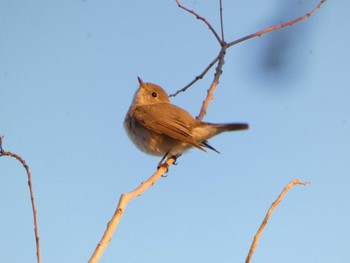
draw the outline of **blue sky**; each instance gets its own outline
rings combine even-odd
[[[350,222],[350,173],[350,103],[348,1],[329,1],[309,19],[298,24],[234,46],[228,50],[220,83],[204,120],[211,122],[249,122],[250,131],[223,134],[210,141],[222,154],[194,149],[179,159],[179,165],[171,167],[168,177],[160,179],[155,186],[130,203],[112,240],[100,262],[241,262],[245,260],[251,242],[268,208],[286,184],[295,178],[313,183],[307,186],[297,186],[290,191],[272,216],[253,258],[254,262],[349,262]],[[219,51],[218,44],[205,25],[189,14],[179,9],[174,1],[37,1],[31,2],[2,0],[0,4],[0,134],[5,135],[3,147],[23,157],[31,168],[36,200],[43,262],[86,262],[91,255],[116,207],[121,194],[132,190],[154,172],[159,159],[139,152],[128,139],[123,129],[122,122],[138,84],[136,77],[158,84],[171,93],[184,86],[203,70]],[[5,252],[0,254],[0,262],[35,262],[35,247],[31,209],[25,172],[19,163],[9,158],[0,158],[0,204],[2,208],[0,245]],[[224,20],[226,41],[230,41],[273,25],[293,19],[309,11],[319,1],[224,1]],[[212,71],[185,93],[173,98],[172,102],[197,115],[213,76]],[[219,29],[218,2],[187,1],[182,3],[203,15]]]

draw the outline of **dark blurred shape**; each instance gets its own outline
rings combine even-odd
[[[303,62],[311,55],[307,37],[307,33],[312,25],[311,19],[307,19],[301,22],[272,32],[262,36],[261,44],[257,51],[255,63],[255,72],[259,78],[262,78],[262,87],[285,89],[294,85],[281,85],[284,83],[292,84],[299,81],[303,76],[306,70],[307,63]],[[281,1],[277,2],[275,12],[270,16],[268,24],[272,26],[288,22],[302,16],[308,12],[313,8],[315,3],[311,3],[305,0],[296,2],[290,1]]]
[[[261,59],[262,65],[261,69],[264,71],[278,71],[278,72],[282,71],[284,67],[288,66],[288,60],[285,55],[290,51],[290,46],[293,42],[292,33],[290,32],[286,34],[286,32],[279,32],[282,34],[276,34],[270,37],[269,41],[265,44],[264,49],[262,53]]]

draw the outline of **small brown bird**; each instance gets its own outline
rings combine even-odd
[[[213,124],[197,120],[191,116],[188,112],[181,108],[170,103],[167,93],[158,85],[150,83],[144,83],[139,77],[138,80],[140,85],[134,96],[133,100],[124,120],[124,126],[127,133],[132,142],[142,151],[148,154],[159,156],[164,156],[160,163],[167,157],[179,157],[182,153],[191,148],[195,147],[205,152],[204,147],[208,148],[219,153],[217,150],[208,144],[207,140],[212,137],[223,132],[228,131],[243,130],[248,128],[248,124],[244,123]]]

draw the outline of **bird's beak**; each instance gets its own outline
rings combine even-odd
[[[139,76],[138,78],[137,76],[138,81],[140,85],[140,86],[144,85],[144,83]]]

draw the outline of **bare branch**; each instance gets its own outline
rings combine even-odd
[[[155,184],[156,181],[167,172],[167,167],[161,166],[148,180],[144,182],[138,187],[134,190],[128,193],[121,195],[118,205],[114,214],[112,218],[109,222],[102,238],[98,244],[93,254],[88,262],[91,263],[96,263],[99,259],[108,245],[112,238],[113,233],[118,225],[128,203],[134,198],[139,196],[148,189]],[[167,159],[166,163],[169,167],[174,163],[175,159],[171,157]]]
[[[214,35],[220,44],[222,43],[222,41],[217,33],[209,22],[203,17],[196,13],[196,12],[185,7],[178,1],[180,0],[176,0],[176,2],[180,8],[194,15],[197,19],[201,20],[208,26],[210,30]]]
[[[260,237],[268,221],[274,210],[279,204],[282,200],[285,194],[294,186],[298,184],[299,185],[303,185],[310,184],[310,182],[302,182],[298,179],[295,179],[286,186],[282,191],[276,200],[272,204],[269,209],[265,217],[256,234],[252,243],[247,257],[245,263],[249,263],[253,255],[258,243]]]
[[[178,0],[176,0],[179,7],[191,13],[206,23],[211,31],[212,31],[218,40],[222,49],[226,46],[225,49],[242,42],[252,38],[258,37],[269,32],[293,25],[296,23],[308,18],[316,12],[327,0],[321,0],[317,6],[309,12],[303,16],[288,22],[282,24],[267,28],[263,30],[257,32],[238,39],[229,43],[225,43],[224,38],[223,22],[222,7],[221,0],[220,1],[220,16],[221,26],[222,40],[219,39],[218,35],[212,27],[210,23],[206,20],[193,11],[186,8],[181,5]],[[188,88],[200,79],[202,79],[212,66],[220,59],[218,55],[208,66],[205,70],[192,81],[188,85],[169,96],[175,96],[182,92],[186,91]],[[211,97],[206,99],[211,101],[213,93],[207,94]],[[213,87],[214,81],[213,81],[212,85],[210,89]]]
[[[222,4],[222,0],[220,0],[220,17],[221,33],[221,39],[222,39],[221,43],[224,43],[225,42],[224,33],[223,18],[223,13]]]
[[[316,12],[327,0],[321,0],[318,5],[309,12],[302,16],[298,18],[285,23],[270,27],[257,32],[246,36],[236,40],[229,43],[228,44],[229,47],[237,44],[252,38],[259,37],[262,35],[272,31],[276,30],[289,26],[293,25],[299,22],[308,18]]]
[[[39,263],[41,262],[40,243],[38,227],[37,218],[37,212],[35,204],[33,186],[32,188],[32,183],[31,174],[29,168],[29,167],[26,163],[19,155],[9,152],[3,150],[2,145],[3,136],[0,136],[0,157],[3,156],[9,156],[14,158],[18,160],[24,167],[26,171],[28,180],[28,186],[29,186],[32,209],[34,221],[34,229],[36,242],[37,258],[37,262]]]
[[[223,46],[217,58],[219,59],[218,64],[216,68],[216,72],[215,72],[213,81],[210,87],[207,91],[207,95],[204,101],[203,101],[201,109],[199,114],[197,117],[198,120],[202,121],[205,115],[206,115],[207,109],[211,101],[213,100],[214,96],[214,92],[219,82],[220,77],[222,73],[222,68],[224,64],[224,58],[226,53],[227,45]]]
[[[219,54],[205,69],[202,73],[197,76],[187,85],[183,88],[177,91],[173,94],[168,95],[171,97],[174,97],[178,95],[180,93],[185,91],[196,82],[200,79],[202,79],[204,76],[212,67],[219,59]]]

